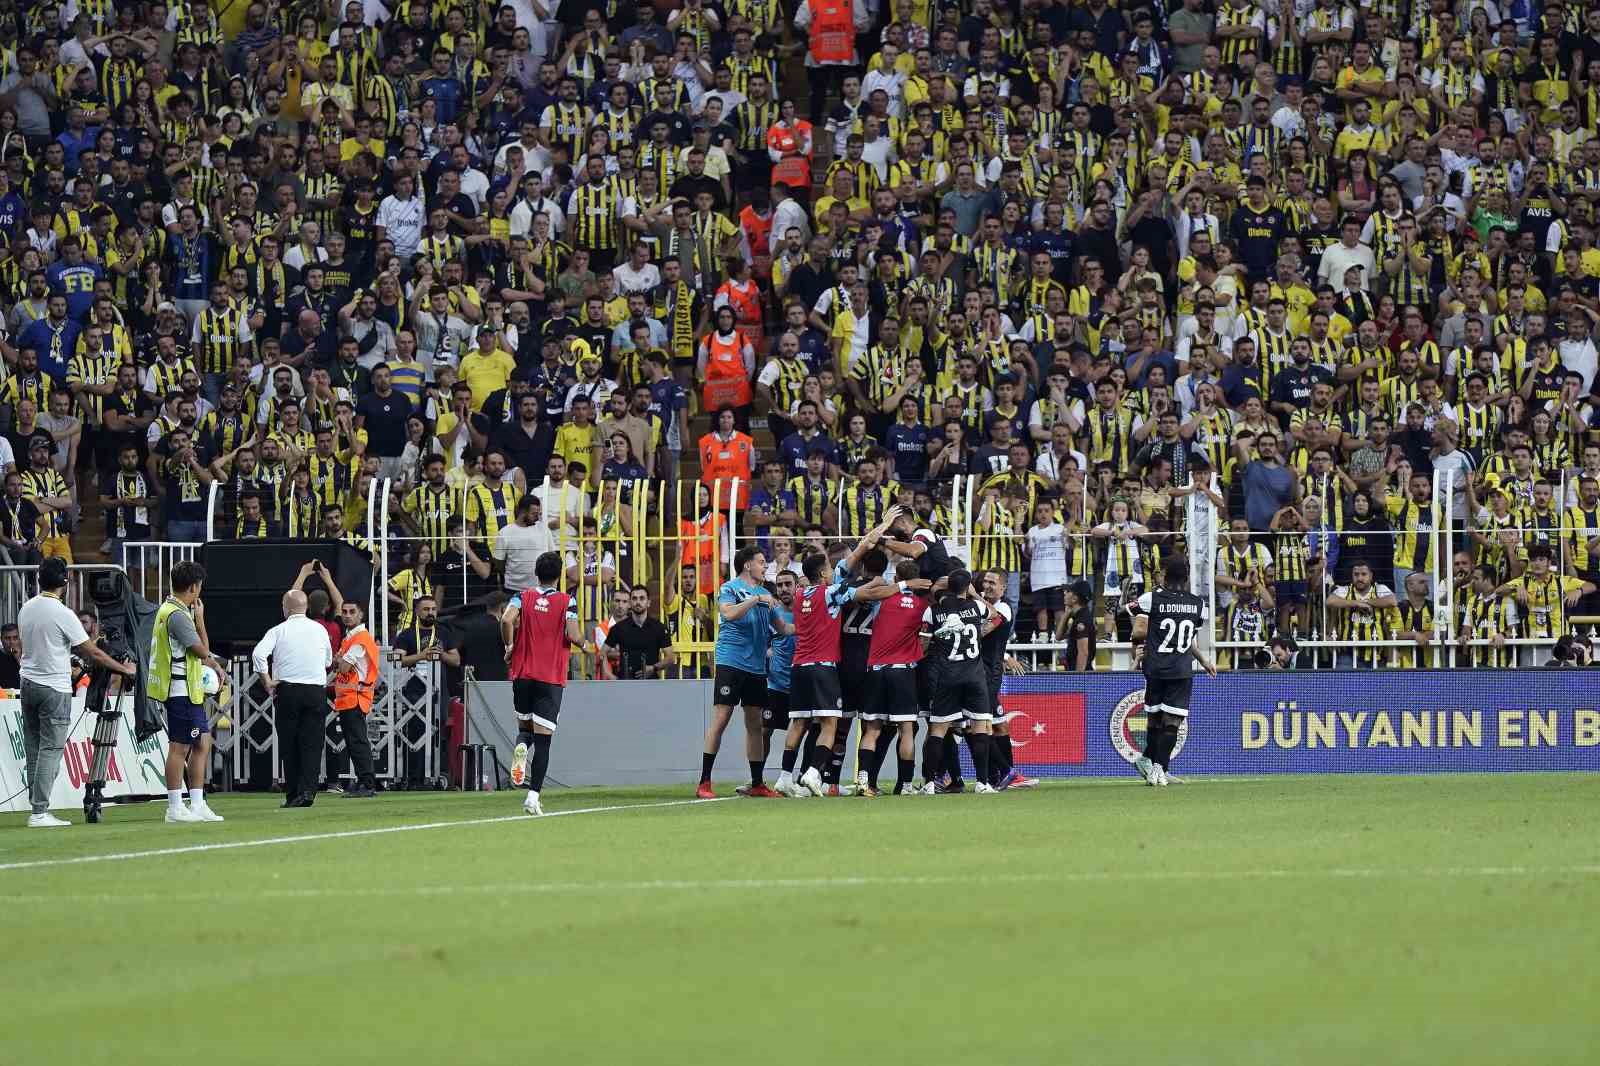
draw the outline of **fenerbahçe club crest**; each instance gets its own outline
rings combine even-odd
[[[1109,731],[1111,743],[1120,756],[1131,765],[1137,760],[1143,749],[1146,730],[1145,690],[1140,688],[1123,697],[1112,710],[1109,719]],[[1180,721],[1177,740],[1172,752],[1173,759],[1182,751],[1187,739],[1188,721],[1186,716]]]

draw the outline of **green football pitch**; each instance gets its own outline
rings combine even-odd
[[[69,1063],[760,1063],[764,1061],[1006,1063],[1594,1063],[1599,1045],[1600,776],[1550,775],[1290,777],[1197,781],[1158,792],[1130,780],[1073,782],[995,796],[688,802],[683,789],[549,792],[545,819],[518,817],[519,794],[397,794],[281,812],[268,796],[213,796],[226,825],[165,826],[160,805],[110,809],[104,825],[29,832],[18,815],[0,818],[0,1055],[6,1066]]]

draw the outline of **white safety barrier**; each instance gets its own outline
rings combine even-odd
[[[116,752],[109,764],[104,794],[111,798],[130,795],[164,795],[164,769],[167,747],[167,735],[162,731],[140,743],[135,740],[131,696],[121,696],[122,727],[118,733]],[[84,787],[93,763],[93,735],[97,716],[85,712],[85,694],[80,691],[74,696],[71,724],[60,771],[51,793],[50,806],[56,810],[83,809]],[[0,720],[6,737],[0,747],[0,811],[23,812],[30,810],[21,704],[19,698],[0,699]]]

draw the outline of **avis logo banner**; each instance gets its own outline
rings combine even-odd
[[[1086,762],[1086,697],[1080,693],[1002,692],[1000,699],[1002,716],[1010,731],[1014,761],[1019,766],[1076,765]]]

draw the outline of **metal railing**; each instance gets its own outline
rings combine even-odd
[[[410,667],[402,666],[400,654],[390,651],[383,658],[367,726],[377,780],[389,783],[430,784],[439,774],[444,684],[443,670],[438,662],[422,661]],[[260,685],[248,657],[229,661],[230,701],[223,709],[231,717],[232,728],[219,733],[216,744],[236,784],[269,787],[283,780],[282,759],[273,718],[273,701]],[[347,780],[354,777],[344,740],[336,729],[336,714],[327,715],[322,780]],[[328,774],[329,756],[343,764],[335,773]]]
[[[201,546],[199,542],[139,541],[122,544],[124,553],[123,567],[135,592],[153,602],[158,602],[165,597],[170,586],[170,574],[176,563],[196,560]]]
[[[21,565],[0,565],[0,618],[10,621],[15,619],[23,603],[40,592],[37,564]],[[68,568],[68,585],[63,601],[75,611],[94,605],[87,586],[93,575],[122,569],[111,563],[89,564],[71,564]]]

